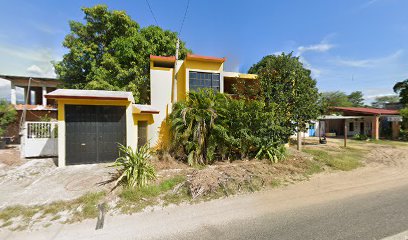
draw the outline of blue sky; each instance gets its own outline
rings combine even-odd
[[[250,66],[266,55],[282,52],[293,52],[301,58],[307,68],[311,69],[321,91],[330,91],[339,90],[347,92],[362,90],[369,103],[375,96],[392,94],[392,87],[396,81],[408,78],[408,0],[343,0],[339,1],[323,0],[247,1],[191,0],[181,37],[196,54],[227,57],[226,70],[246,72]],[[26,0],[1,1],[2,14],[0,16],[0,74],[9,74],[39,76],[55,76],[50,61],[58,61],[66,51],[62,46],[63,37],[69,32],[68,20],[82,21],[83,17],[81,7],[104,3],[112,9],[124,10],[143,27],[155,23],[145,0],[86,1],[68,0],[62,1]],[[151,6],[161,28],[179,31],[187,0],[149,0]],[[8,84],[0,80],[0,97],[8,97]]]

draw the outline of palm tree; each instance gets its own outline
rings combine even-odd
[[[222,111],[217,108],[216,104],[226,97],[209,89],[204,90],[194,91],[189,93],[186,101],[176,103],[170,116],[171,121],[170,125],[172,130],[173,138],[173,142],[176,146],[184,148],[183,151],[187,153],[188,157],[187,160],[190,165],[201,164],[208,164],[209,158],[209,149],[213,153],[214,146],[212,144],[209,140],[212,131],[215,127],[215,120]]]

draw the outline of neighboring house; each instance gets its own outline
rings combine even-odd
[[[88,90],[59,89],[45,95],[47,99],[57,100],[58,106],[58,165],[63,166],[72,164],[106,162],[112,161],[118,156],[117,143],[135,148],[149,142],[151,147],[156,147],[166,140],[167,126],[165,122],[166,117],[170,114],[174,102],[185,100],[188,92],[202,88],[211,88],[217,91],[232,94],[232,85],[239,81],[253,81],[258,77],[255,75],[224,71],[225,58],[220,58],[188,54],[185,60],[176,61],[175,57],[150,56],[150,75],[151,105],[145,105],[135,104],[131,92]]]
[[[20,139],[19,136],[19,126],[24,107],[26,110],[26,121],[37,121],[46,116],[56,119],[57,115],[57,111],[55,103],[53,100],[46,100],[45,95],[49,92],[54,91],[58,86],[60,82],[54,78],[31,77],[23,76],[0,75],[0,78],[5,80],[10,81],[10,103],[15,106],[17,113],[17,120],[7,128],[6,136],[12,143],[18,143]],[[17,88],[23,88],[22,101],[18,102],[17,99]],[[28,99],[27,105],[22,104]],[[30,83],[30,91],[28,91],[29,81]]]
[[[401,103],[385,103],[384,106],[385,109],[394,110],[400,110],[404,108],[404,105]]]
[[[397,110],[380,109],[374,108],[352,107],[335,107],[331,110],[339,115],[330,115],[322,116],[319,120],[320,122],[318,132],[318,136],[337,136],[344,136],[346,130],[348,136],[353,136],[357,134],[363,134],[369,136],[374,139],[385,138],[389,138],[398,139],[400,130],[400,122],[402,119],[399,115],[399,111]]]

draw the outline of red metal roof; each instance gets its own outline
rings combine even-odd
[[[176,58],[175,56],[160,56],[150,55],[150,59],[159,61],[170,62],[175,62]]]
[[[225,62],[226,58],[222,58],[209,56],[205,56],[192,54],[187,54],[187,55],[186,59],[189,60],[201,60],[214,62],[218,62],[222,63]]]
[[[374,115],[399,115],[399,111],[397,110],[380,109],[376,108],[372,108],[356,107],[334,107],[331,109],[342,111],[352,112],[356,113]]]

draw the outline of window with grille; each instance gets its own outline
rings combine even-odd
[[[213,89],[215,91],[219,92],[220,90],[220,74],[218,73],[212,73],[202,72],[190,71],[189,74],[189,90],[192,91],[196,91],[200,89],[207,88]]]
[[[148,122],[146,121],[138,121],[138,142],[137,144],[139,148],[147,143],[147,132]]]

